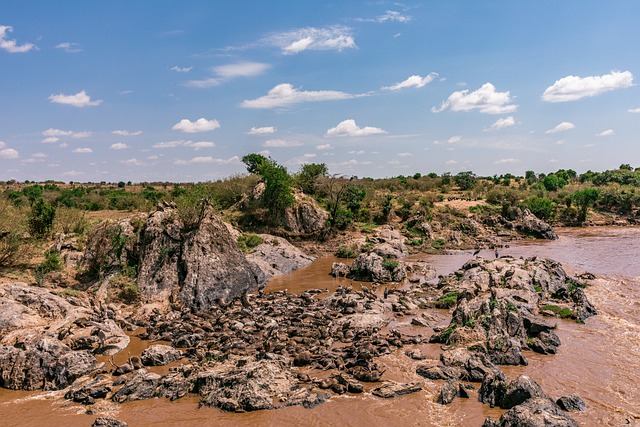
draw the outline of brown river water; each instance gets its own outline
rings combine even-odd
[[[560,229],[558,241],[520,241],[500,250],[501,255],[548,257],[561,262],[570,273],[592,272],[599,277],[585,291],[600,315],[588,319],[585,324],[559,320],[557,332],[562,341],[558,354],[545,356],[526,351],[529,365],[525,367],[501,367],[510,379],[521,373],[528,375],[539,383],[547,394],[553,398],[572,393],[580,395],[589,408],[586,412],[572,415],[581,426],[613,426],[640,425],[640,276],[640,227],[599,227],[584,229]],[[473,392],[470,399],[456,399],[449,407],[434,403],[441,384],[418,377],[415,373],[416,363],[403,354],[404,349],[380,359],[387,369],[384,379],[406,382],[423,381],[424,391],[394,399],[381,399],[368,394],[336,397],[312,409],[293,407],[277,410],[238,414],[223,413],[214,408],[198,408],[198,398],[190,397],[171,402],[165,399],[155,399],[118,405],[106,403],[103,410],[134,427],[141,426],[410,426],[480,426],[487,415],[497,418],[503,411],[480,404]],[[0,426],[90,426],[96,415],[86,415],[85,408],[62,399],[63,392],[20,392],[0,390]],[[350,284],[349,280],[331,278],[328,274],[333,258],[324,258],[290,275],[272,281],[266,290],[288,289],[293,294],[309,288],[324,288],[332,290],[343,284]],[[419,255],[411,258],[427,259],[442,275],[454,271],[472,257],[469,251],[448,255]],[[418,346],[428,358],[437,359],[440,349],[436,344],[423,344]],[[133,337],[129,349],[132,355],[139,354],[149,343]],[[395,325],[405,333],[411,333],[410,318],[398,319]],[[448,324],[449,314],[437,309],[435,313],[442,325]],[[482,251],[480,256],[493,257],[493,251]],[[414,333],[429,334],[423,330]]]

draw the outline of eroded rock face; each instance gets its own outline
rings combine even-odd
[[[514,407],[501,416],[497,422],[487,418],[482,427],[579,427],[576,422],[559,408],[557,404],[545,397],[535,397],[527,400],[523,403]]]
[[[388,260],[373,252],[369,253],[361,253],[351,264],[349,273],[347,277],[351,278],[355,280],[364,281],[385,283],[390,282],[400,282],[404,280],[406,276],[403,263],[395,260]]]
[[[321,208],[313,198],[303,193],[298,192],[294,194],[295,201],[293,205],[285,210],[280,220],[280,225],[287,231],[294,234],[308,236],[317,234],[323,231],[326,227],[326,223],[329,215],[325,210]]]
[[[554,240],[558,239],[558,237],[551,226],[537,217],[527,209],[523,209],[517,219],[514,221],[516,230],[526,235],[530,235],[539,238]]]
[[[262,243],[254,248],[250,253],[246,255],[247,260],[256,265],[262,272],[267,280],[282,275],[288,274],[313,262],[316,259],[306,254],[283,238],[265,234],[257,235],[262,239]]]
[[[143,351],[140,357],[142,362],[146,366],[162,366],[173,362],[180,359],[182,356],[182,352],[167,345],[156,344],[149,347]]]

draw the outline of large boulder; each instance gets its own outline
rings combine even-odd
[[[514,222],[515,229],[524,234],[539,238],[553,240],[559,239],[551,226],[537,217],[526,208],[521,211],[521,213]]]
[[[313,262],[315,258],[306,254],[283,238],[266,234],[258,234],[262,241],[262,243],[255,247],[246,256],[247,260],[256,265],[262,272],[267,280],[274,277],[288,274]]]
[[[525,401],[525,402],[512,408],[500,417],[499,421],[495,421],[488,418],[484,422],[483,427],[578,427],[578,424],[558,407],[553,401],[545,397],[535,397]]]
[[[149,347],[142,352],[140,357],[142,362],[145,366],[160,366],[168,364],[180,359],[182,356],[182,352],[167,345],[157,344]]]
[[[402,282],[406,277],[405,269],[402,261],[390,260],[372,252],[373,253],[362,253],[355,259],[351,265],[348,277],[355,280],[364,281],[385,283],[390,282]]]
[[[303,236],[309,236],[318,234],[325,230],[328,217],[328,212],[321,208],[313,198],[301,192],[296,192],[294,195],[294,205],[285,209],[280,219],[280,224],[284,229],[290,233]]]

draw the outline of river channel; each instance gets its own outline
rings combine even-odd
[[[588,411],[571,415],[581,426],[609,426],[640,425],[640,277],[640,227],[595,227],[576,229],[559,229],[557,241],[521,241],[500,250],[500,255],[545,257],[560,261],[570,273],[592,272],[598,276],[586,290],[589,299],[598,309],[600,315],[587,319],[585,324],[559,320],[557,332],[562,341],[558,354],[545,356],[526,351],[529,366],[523,367],[501,367],[510,379],[523,372],[537,381],[548,395],[554,398],[573,393],[579,394],[588,406]],[[104,410],[133,427],[142,426],[461,426],[478,427],[486,416],[498,417],[503,411],[480,404],[473,393],[470,399],[456,399],[449,407],[434,403],[440,384],[422,379],[415,374],[415,364],[400,351],[380,359],[388,369],[383,378],[402,382],[423,381],[424,391],[391,400],[380,399],[369,394],[334,397],[328,402],[311,409],[292,407],[277,410],[238,414],[223,413],[214,408],[198,408],[197,397],[189,397],[173,402],[161,399],[107,405]],[[0,426],[90,426],[96,415],[86,415],[85,408],[62,399],[63,392],[20,392],[0,390]],[[275,279],[268,285],[267,290],[286,290],[295,293],[311,288],[335,289],[342,284],[349,284],[348,279],[334,279],[328,275],[333,258],[324,258],[288,276]],[[456,270],[473,255],[470,251],[446,255],[415,255],[411,258],[428,260],[440,274],[447,274]],[[440,350],[436,344],[424,344],[419,347],[428,357],[437,358]],[[132,354],[138,353],[149,344],[133,338],[130,348]],[[435,313],[445,326],[449,320],[449,314],[441,310]],[[493,251],[486,250],[479,254],[486,258],[495,256]]]

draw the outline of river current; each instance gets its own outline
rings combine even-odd
[[[522,241],[500,250],[501,255],[545,257],[560,261],[568,272],[578,274],[586,271],[596,274],[597,278],[585,291],[600,315],[587,319],[585,324],[559,320],[557,332],[562,341],[558,354],[545,356],[526,351],[529,366],[523,367],[501,367],[510,379],[523,372],[538,382],[549,396],[554,398],[573,393],[578,394],[589,407],[585,413],[573,413],[572,417],[582,426],[609,426],[640,425],[640,277],[640,227],[596,227],[590,228],[557,230],[560,237],[557,241]],[[434,403],[441,384],[422,379],[415,374],[415,364],[400,351],[380,359],[388,369],[383,378],[402,382],[423,381],[424,391],[394,399],[380,399],[369,394],[334,397],[328,402],[311,409],[292,407],[277,410],[238,414],[223,413],[214,408],[198,408],[197,397],[190,397],[171,402],[165,399],[154,399],[117,405],[106,403],[104,410],[133,427],[142,426],[461,426],[478,427],[487,415],[498,418],[503,411],[480,404],[473,393],[470,399],[456,399],[449,407]],[[0,389],[0,426],[90,426],[96,415],[86,415],[84,407],[62,399],[63,392],[17,392]],[[309,288],[335,289],[341,284],[349,284],[348,280],[331,278],[328,274],[333,258],[324,258],[288,276],[275,279],[268,285],[267,290],[287,289],[293,294]],[[419,255],[411,258],[427,259],[442,275],[459,269],[472,255],[469,251],[448,255]],[[440,350],[436,344],[424,344],[418,347],[430,358],[437,358]],[[131,354],[137,354],[149,344],[133,338],[130,348]],[[435,313],[445,326],[450,317],[444,310]],[[479,256],[494,257],[493,251],[485,250]]]

